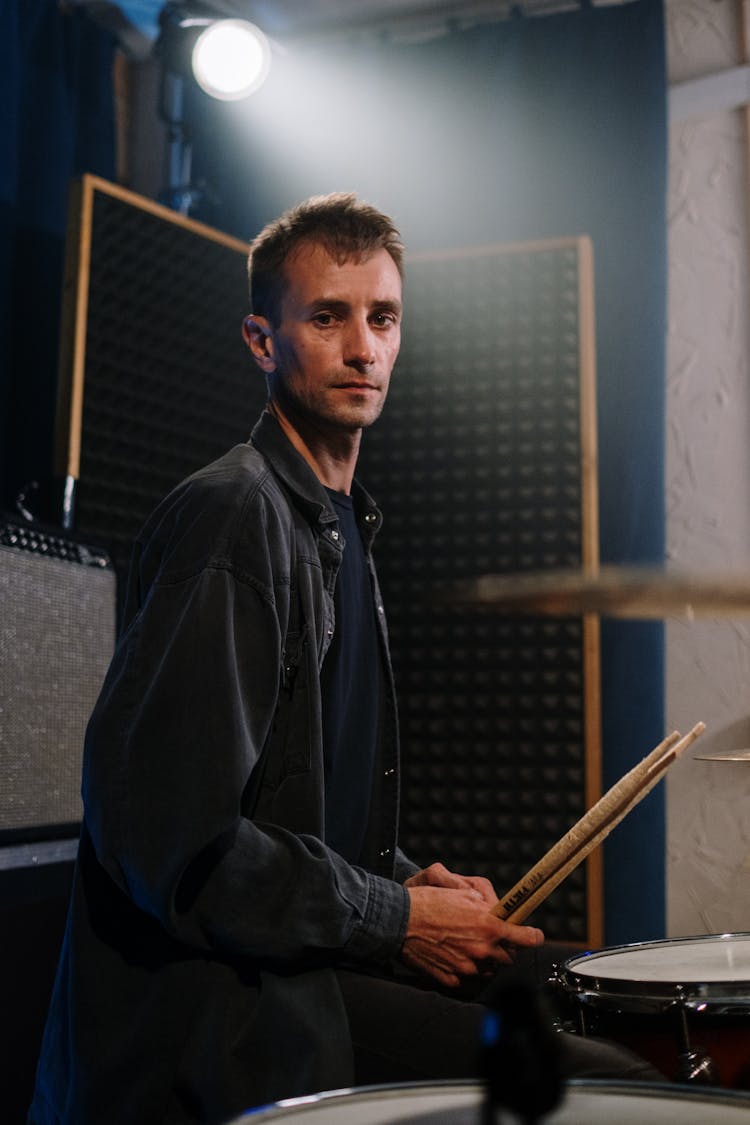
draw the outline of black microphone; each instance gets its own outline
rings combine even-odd
[[[488,1010],[484,1018],[480,1049],[482,1073],[486,1081],[484,1108],[484,1125],[492,1125],[503,1109],[512,1111],[527,1125],[534,1125],[557,1107],[562,1098],[564,1087],[560,1041],[542,993],[511,970],[501,970],[484,998]]]

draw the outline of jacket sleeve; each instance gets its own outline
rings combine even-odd
[[[262,751],[272,731],[280,685],[283,636],[269,583],[225,565],[218,556],[209,564],[152,585],[119,644],[87,731],[84,767],[85,818],[100,862],[137,907],[157,918],[173,937],[195,948],[287,962],[330,954],[356,960],[385,960],[400,950],[408,918],[408,892],[399,884],[347,864],[314,835],[254,820],[245,815],[248,788],[265,784],[259,773]]]

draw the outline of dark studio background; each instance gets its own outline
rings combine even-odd
[[[318,191],[353,189],[395,216],[410,251],[586,234],[592,237],[595,254],[601,562],[661,562],[664,547],[663,446],[665,303],[666,88],[662,8],[659,0],[635,0],[628,4],[534,18],[519,17],[408,44],[381,37],[291,42],[276,54],[268,83],[247,102],[224,106],[194,95],[188,106],[194,141],[194,178],[211,186],[194,216],[245,239],[287,204]],[[52,0],[1,0],[7,49],[0,79],[5,109],[0,162],[0,506],[11,509],[18,490],[34,479],[46,495],[51,477],[62,267],[68,182],[79,172],[116,176],[113,66],[115,39],[81,12],[66,13]],[[661,625],[603,622],[603,781],[608,786],[663,736],[663,658]],[[56,905],[46,914],[50,883],[0,882],[0,921],[4,920],[2,987],[19,1016],[3,1053],[33,1050],[56,950],[67,873],[61,872]],[[658,788],[613,835],[605,850],[605,928],[607,944],[647,940],[664,934],[664,797]],[[460,293],[449,313],[461,325]]]

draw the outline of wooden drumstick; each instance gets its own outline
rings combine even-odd
[[[626,804],[601,826],[600,830],[587,840],[570,856],[569,860],[556,871],[510,914],[506,916],[506,920],[520,925],[533,911],[588,855],[593,849],[603,842],[612,830],[661,779],[667,769],[697,736],[704,727],[700,724],[701,730],[695,728],[656,764],[646,782]]]
[[[567,862],[574,848],[584,842],[623,800],[633,794],[648,771],[681,737],[676,731],[670,734],[648,755],[628,772],[589,809],[584,815],[519,881],[504,897],[495,912],[505,917],[542,883],[553,874],[562,863]]]
[[[668,768],[705,729],[705,724],[699,722],[682,739],[676,731],[670,735],[608,791],[581,819],[504,897],[492,911],[500,917],[516,923],[523,921],[611,831],[659,781]]]

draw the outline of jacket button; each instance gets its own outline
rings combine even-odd
[[[339,532],[335,530],[331,531],[331,537],[334,541],[338,541],[339,539]]]
[[[384,776],[387,778],[392,777],[396,772],[395,768],[391,767],[384,770]]]
[[[377,518],[376,513],[369,511],[365,516],[365,521],[368,523],[372,523],[376,522]]]
[[[391,850],[388,848],[384,849],[379,852],[380,858],[386,858],[391,854]]]

